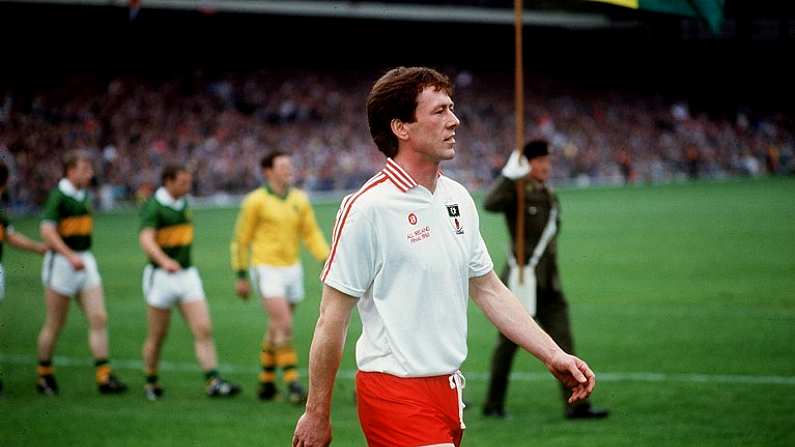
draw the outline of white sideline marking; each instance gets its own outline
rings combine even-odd
[[[719,374],[681,373],[624,372],[606,372],[597,374],[598,382],[673,382],[696,383],[749,384],[778,385],[795,385],[795,376]],[[164,371],[198,373],[199,369],[197,363],[161,361],[159,370]],[[35,356],[26,355],[0,354],[0,363],[19,365],[36,365],[36,360]],[[61,356],[55,356],[52,363],[57,367],[91,366],[91,359]],[[510,380],[522,382],[531,382],[553,380],[548,373],[513,372]],[[219,370],[226,373],[254,374],[260,370],[253,361],[251,366],[246,366],[223,363],[219,365]],[[142,371],[143,367],[141,360],[125,359],[112,359],[112,365],[117,369]],[[466,379],[482,382],[487,381],[489,376],[487,372],[464,371]],[[352,370],[339,370],[338,377],[351,380],[356,372]],[[306,374],[306,369],[301,369],[301,374]]]

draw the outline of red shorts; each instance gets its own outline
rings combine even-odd
[[[459,404],[459,390],[451,386],[451,376],[447,375],[421,378],[403,378],[383,373],[358,371],[356,377],[357,402],[358,416],[369,447],[410,447],[434,444],[452,443],[456,446],[460,445],[463,433]]]

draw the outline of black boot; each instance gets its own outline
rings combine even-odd
[[[609,415],[609,411],[607,409],[593,408],[589,402],[579,405],[566,407],[565,417],[570,420],[583,419],[601,419],[605,418]]]

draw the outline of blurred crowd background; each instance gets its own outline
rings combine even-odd
[[[78,8],[13,4],[0,7],[0,36],[25,36],[25,45],[8,45],[0,78],[0,156],[11,168],[12,178],[7,197],[13,211],[35,211],[61,175],[60,158],[67,150],[84,149],[95,155],[97,171],[95,194],[102,208],[138,201],[156,188],[160,169],[165,162],[187,163],[195,173],[194,196],[236,195],[259,185],[259,159],[271,149],[293,153],[298,184],[312,192],[354,190],[385,162],[371,141],[364,107],[369,87],[385,70],[396,65],[431,65],[454,79],[456,111],[463,123],[457,133],[457,158],[443,166],[447,174],[476,190],[490,185],[514,145],[513,29],[507,25],[412,22],[408,33],[404,22],[219,13],[143,9],[134,15],[123,8]],[[720,33],[707,32],[700,22],[660,14],[638,17],[620,8],[597,10],[610,15],[611,25],[599,28],[568,28],[565,20],[556,26],[526,27],[525,50],[527,138],[545,138],[552,142],[555,185],[640,184],[700,178],[791,174],[795,147],[795,102],[785,99],[792,83],[792,67],[782,55],[790,54],[795,37],[795,15],[779,15],[776,1],[750,15],[735,0],[726,5],[727,20]],[[560,4],[544,1],[532,3],[536,15]],[[509,2],[471,1],[469,5],[509,6]],[[31,23],[47,33],[27,32]],[[361,46],[362,38],[372,39],[373,46]],[[573,8],[590,2],[567,2]]]
[[[60,154],[71,149],[89,150],[97,159],[97,181],[103,206],[145,195],[158,185],[159,167],[168,162],[187,162],[196,173],[194,195],[243,192],[259,185],[259,159],[269,150],[284,149],[294,154],[298,184],[312,191],[347,190],[355,188],[381,167],[383,158],[370,139],[365,112],[366,89],[379,74],[265,69],[250,72],[208,75],[199,70],[185,76],[154,80],[131,76],[102,80],[83,76],[65,80],[63,88],[38,91],[28,96],[5,91],[0,110],[0,154],[15,175],[10,190],[15,206],[36,206],[60,177]],[[544,79],[528,79],[526,135],[550,139],[554,146],[555,182],[584,184],[662,182],[686,178],[719,178],[741,175],[779,174],[792,171],[794,140],[791,124],[784,115],[756,116],[752,110],[721,116],[691,113],[686,100],[676,101],[624,91],[590,91]],[[482,73],[446,67],[441,68],[455,80],[457,113],[463,122],[457,136],[458,156],[444,167],[449,174],[475,189],[487,186],[497,174],[514,143],[513,84],[508,74]]]

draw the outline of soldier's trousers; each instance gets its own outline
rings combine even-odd
[[[564,295],[559,291],[551,289],[537,289],[537,313],[535,319],[560,347],[568,353],[574,355],[574,349],[567,304]],[[487,397],[483,407],[488,409],[503,408],[513,360],[518,346],[502,334],[498,332],[497,342],[492,357],[490,378]],[[571,392],[561,384],[562,397],[565,404]],[[587,401],[576,404],[579,405],[589,405]]]

